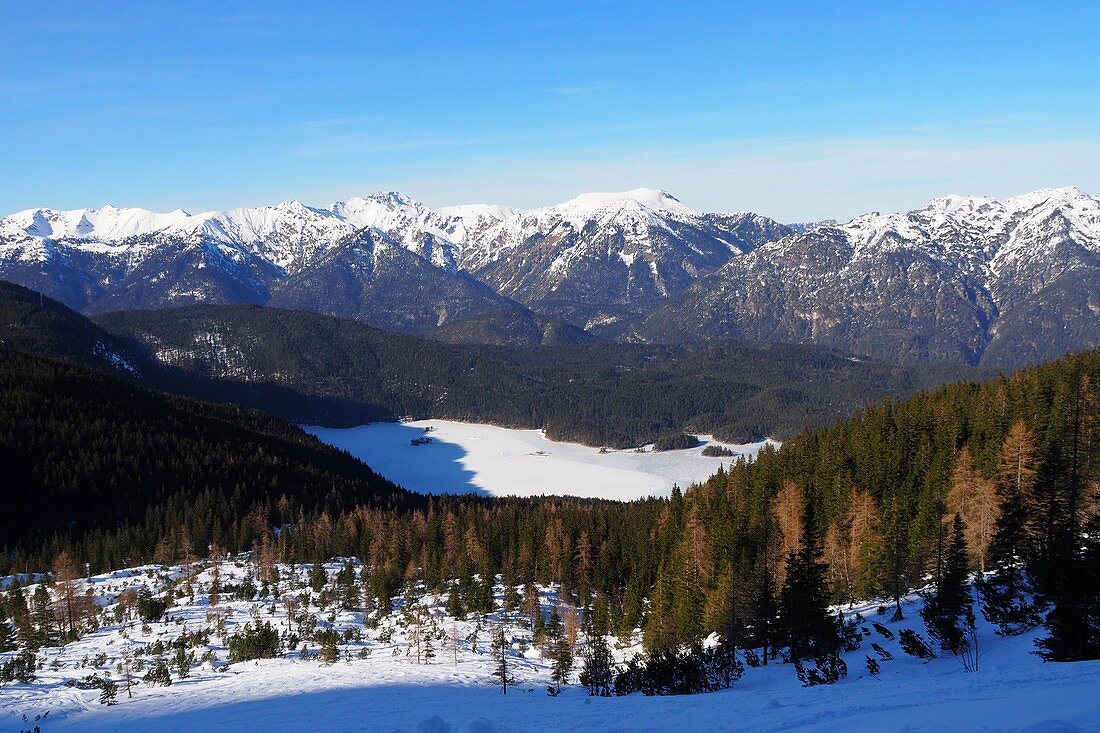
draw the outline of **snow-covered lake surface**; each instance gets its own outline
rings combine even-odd
[[[375,471],[410,490],[426,493],[478,493],[497,496],[567,495],[622,500],[668,495],[675,484],[682,488],[712,476],[722,464],[727,466],[741,454],[752,458],[769,441],[743,445],[718,443],[709,436],[700,436],[701,444],[691,449],[640,453],[631,450],[600,452],[600,449],[577,444],[551,441],[539,430],[508,429],[491,425],[440,420],[427,420],[401,423],[376,423],[345,429],[302,426],[327,444],[345,449],[371,466]],[[705,457],[700,454],[707,444],[723,445],[735,452],[735,457]],[[432,442],[422,445],[411,445],[412,439],[430,437]]]

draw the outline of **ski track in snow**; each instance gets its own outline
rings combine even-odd
[[[728,466],[739,454],[751,458],[769,441],[744,445],[720,443],[704,435],[699,446],[684,450],[636,453],[632,450],[610,450],[602,455],[599,448],[548,440],[541,430],[508,429],[484,424],[439,420],[425,420],[401,423],[374,423],[347,429],[302,426],[306,430],[328,444],[346,450],[369,465],[373,470],[407,489],[425,493],[475,493],[503,496],[571,495],[580,497],[631,500],[646,496],[668,496],[674,484],[683,488],[711,477],[721,465]],[[734,457],[713,458],[700,456],[706,444],[724,445],[734,451]],[[427,445],[410,446],[410,439],[427,436],[433,440]]]
[[[53,670],[49,662],[32,684],[10,683],[0,687],[0,732],[31,728],[34,715],[51,711],[41,725],[45,733],[232,731],[366,731],[384,733],[543,733],[551,731],[676,731],[682,733],[725,731],[957,731],[1065,733],[1100,730],[1100,662],[1048,664],[1029,653],[1040,630],[1011,638],[998,638],[980,616],[981,670],[968,674],[950,655],[924,663],[904,655],[897,644],[873,633],[858,651],[844,654],[850,675],[833,686],[801,688],[789,663],[749,669],[732,690],[691,696],[590,698],[578,686],[567,686],[557,698],[545,694],[551,665],[532,648],[513,644],[510,664],[518,680],[506,697],[488,682],[493,664],[484,631],[477,647],[464,639],[455,664],[451,647],[441,648],[433,665],[415,664],[405,653],[407,639],[392,615],[376,630],[363,629],[359,613],[340,610],[332,620],[332,628],[362,628],[366,639],[345,645],[353,659],[328,666],[316,660],[302,660],[291,650],[281,658],[238,663],[218,672],[209,662],[194,666],[190,676],[164,688],[139,683],[131,700],[121,688],[116,705],[100,706],[98,691],[64,687],[63,680],[114,669],[123,644],[143,644],[205,626],[209,598],[199,593],[192,602],[168,610],[173,619],[142,632],[140,622],[108,625],[63,648],[43,649],[44,656],[63,665]],[[279,603],[224,599],[220,608],[233,610],[226,624],[230,633],[253,618],[270,619],[277,628],[285,628],[286,617]],[[151,584],[165,570],[156,565],[97,576],[93,585],[102,604],[127,587]],[[870,603],[852,609],[897,631],[907,627],[925,633],[918,613],[920,602],[916,595],[907,599],[905,620],[892,623]],[[879,680],[866,675],[863,662],[875,640],[896,656],[883,664]],[[452,628],[441,598],[428,596],[423,602],[445,632]],[[239,562],[222,563],[223,581],[236,583],[251,569]],[[556,600],[555,588],[541,587],[539,595],[544,614]],[[103,652],[109,660],[99,667],[78,665],[80,658]],[[615,653],[620,661],[639,649],[637,635],[633,644]],[[225,648],[214,636],[210,648],[218,659],[225,660]],[[512,638],[530,640],[530,630],[514,625]],[[462,638],[473,628],[472,621],[456,622]],[[380,631],[388,626],[395,632],[392,640],[382,641]],[[309,566],[298,566],[295,572],[303,583]],[[370,657],[358,659],[356,649],[371,648]],[[195,580],[210,583],[209,569]],[[342,563],[328,563],[330,577]],[[290,571],[281,565],[284,583]]]

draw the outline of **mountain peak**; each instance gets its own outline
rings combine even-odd
[[[660,189],[639,188],[623,192],[592,192],[582,194],[554,208],[571,210],[577,212],[591,215],[610,208],[633,204],[649,210],[679,214],[696,214],[694,210],[684,205],[675,197]]]

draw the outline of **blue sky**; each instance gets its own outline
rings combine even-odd
[[[432,205],[483,201],[530,207],[565,200],[582,191],[661,187],[700,210],[754,210],[786,220],[850,217],[865,210],[909,209],[947,192],[1008,195],[1044,186],[1074,185],[1100,194],[1100,2],[824,3],[813,2],[293,3],[0,2],[0,213],[36,206],[71,208],[108,204],[196,211],[297,198],[316,205],[378,190],[401,190]]]

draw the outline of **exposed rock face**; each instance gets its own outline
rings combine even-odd
[[[1043,190],[1003,200],[971,197],[944,197],[908,214],[867,214],[841,226],[822,226],[766,244],[695,283],[685,294],[620,330],[622,338],[654,341],[738,338],[820,343],[896,361],[939,360],[1010,368],[1100,344],[1100,201],[1073,188]]]

